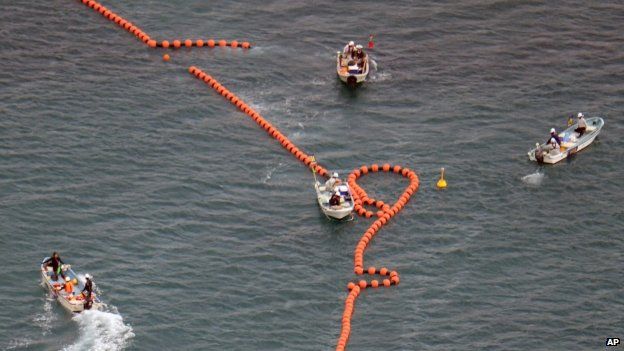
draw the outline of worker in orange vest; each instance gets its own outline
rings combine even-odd
[[[65,282],[66,280],[64,287],[65,292],[69,295],[72,295],[73,293],[73,284],[72,284],[69,276],[65,277]]]

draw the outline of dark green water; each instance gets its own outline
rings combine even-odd
[[[624,337],[623,285],[624,173],[622,111],[624,107],[624,5],[620,2],[524,2],[514,1],[418,2],[239,2],[163,1],[103,2],[157,39],[214,38],[249,40],[256,46],[250,51],[206,48],[174,51],[170,63],[161,62],[162,51],[149,49],[76,0],[40,2],[0,2],[0,56],[0,253],[5,267],[0,274],[0,348],[15,350],[330,350],[336,346],[347,283],[353,276],[352,255],[357,241],[370,222],[362,217],[347,223],[328,222],[316,205],[311,173],[249,119],[185,70],[191,65],[201,67],[259,111],[302,149],[316,156],[323,164],[344,174],[363,164],[391,162],[414,168],[421,178],[421,189],[401,213],[375,237],[365,256],[365,264],[396,269],[402,274],[400,287],[364,292],[356,302],[349,350],[603,350],[607,337]],[[38,262],[55,250],[80,273],[91,272],[109,309],[107,313],[91,313],[72,318],[38,286]],[[605,118],[605,127],[596,143],[567,162],[542,168],[528,162],[525,153],[537,141],[544,141],[549,127],[564,127],[567,115],[580,111]],[[333,54],[349,40],[366,41],[369,33],[376,33],[376,46],[371,54],[377,65],[368,82],[354,92],[336,79]],[[368,194],[392,202],[406,186],[402,179],[381,174],[361,179]],[[446,167],[449,189],[440,193],[434,188],[439,167]],[[525,184],[520,178],[538,171],[545,175],[540,185]]]

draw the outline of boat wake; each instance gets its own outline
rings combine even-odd
[[[135,335],[132,330],[131,326],[124,323],[122,316],[117,313],[114,308],[109,312],[93,310],[88,310],[74,316],[73,319],[79,326],[79,336],[77,341],[73,344],[64,348],[63,351],[77,351],[81,350],[104,351],[114,351],[121,350],[126,347]]]
[[[524,183],[529,185],[536,186],[540,186],[542,183],[544,178],[544,174],[537,171],[537,172],[525,176],[521,178]]]

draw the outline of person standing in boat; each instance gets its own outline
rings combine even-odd
[[[326,191],[331,191],[333,192],[335,186],[337,186],[341,182],[339,178],[339,176],[337,172],[334,172],[330,178],[325,183],[325,187]]]
[[[65,276],[62,270],[62,266],[64,263],[60,258],[59,254],[57,252],[53,252],[52,256],[43,262],[43,269],[45,270],[49,266],[53,267],[52,268],[53,277],[53,281],[57,281],[58,279],[58,275],[62,275],[61,276],[65,281]]]
[[[551,139],[555,139],[556,143],[560,146],[561,144],[561,140],[556,131],[555,128],[551,128],[550,133],[549,139],[546,142],[546,144],[550,144],[551,143]]]
[[[92,300],[93,288],[92,277],[90,274],[86,274],[85,277],[85,284],[83,289],[80,293],[85,297],[84,308],[86,309],[90,309],[92,305]]]
[[[579,112],[577,117],[578,117],[577,127],[574,131],[579,134],[579,137],[581,137],[586,131],[587,126],[583,113]]]

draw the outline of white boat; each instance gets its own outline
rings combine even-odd
[[[340,51],[337,51],[337,57],[336,70],[340,80],[348,85],[353,87],[360,83],[364,82],[368,76],[369,70],[369,64],[367,59],[363,66],[363,69],[357,72],[349,72],[348,64],[351,59]]]
[[[572,125],[562,132],[558,134],[562,141],[560,149],[556,149],[548,151],[541,151],[541,157],[539,153],[536,154],[537,147],[529,151],[528,154],[530,160],[540,163],[554,164],[582,150],[591,144],[599,134],[604,124],[604,120],[600,117],[591,117],[586,119],[586,131],[580,138],[574,130],[577,128],[577,124]],[[549,148],[545,143],[539,146],[543,150],[548,150]]]
[[[50,291],[63,307],[72,312],[77,313],[82,312],[85,308],[85,296],[81,292],[84,287],[84,282],[79,279],[79,278],[72,269],[70,265],[64,264],[61,267],[65,276],[70,278],[73,285],[73,292],[69,295],[63,288],[65,283],[59,273],[57,280],[53,280],[53,274],[52,267],[49,266],[44,268],[43,262],[45,262],[48,258],[46,257],[42,262],[40,266],[42,284]],[[92,303],[90,309],[99,310],[103,309],[103,304],[93,291],[92,294]]]
[[[354,207],[354,203],[352,195],[348,185],[344,184],[336,186],[341,196],[341,203],[332,207],[329,203],[330,199],[334,193],[331,189],[326,189],[326,187],[317,181],[315,183],[315,188],[319,205],[324,214],[329,217],[336,219],[342,219],[348,216],[352,213]]]

